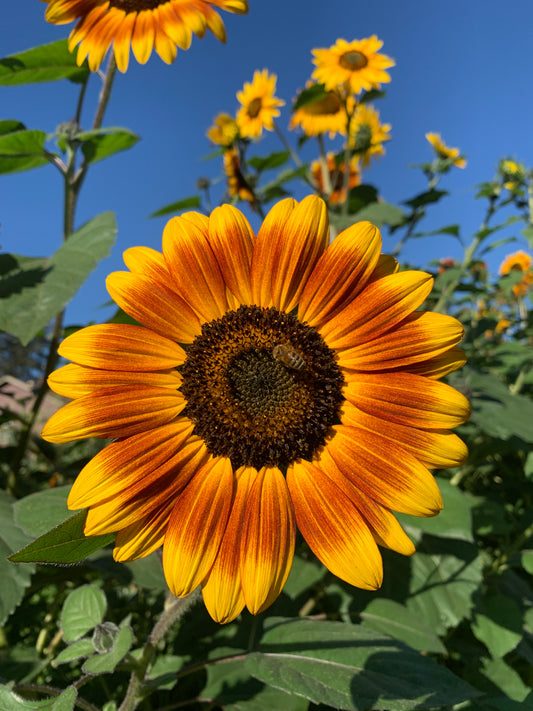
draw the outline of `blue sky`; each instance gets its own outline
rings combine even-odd
[[[483,205],[473,199],[476,183],[492,179],[499,157],[514,157],[532,166],[531,118],[533,114],[531,31],[533,15],[532,0],[516,0],[508,5],[496,0],[427,0],[384,0],[372,3],[349,0],[318,1],[250,0],[250,12],[245,17],[223,13],[229,41],[224,46],[211,36],[194,40],[190,50],[179,53],[174,65],[165,66],[155,54],[144,67],[132,61],[127,74],[118,76],[104,124],[129,127],[143,138],[132,150],[93,166],[84,185],[77,214],[77,227],[101,211],[112,210],[117,214],[119,233],[112,255],[95,272],[67,310],[68,324],[104,320],[112,311],[101,306],[108,300],[104,281],[108,272],[123,268],[121,253],[128,247],[141,244],[159,248],[165,218],[149,219],[148,215],[161,206],[195,193],[197,177],[221,175],[220,161],[202,161],[211,149],[204,134],[219,111],[234,112],[238,105],[234,93],[262,67],[278,75],[277,95],[288,103],[312,73],[311,48],[331,46],[339,37],[350,40],[376,34],[385,42],[382,51],[396,60],[386,98],[378,103],[382,120],[391,124],[393,139],[386,145],[386,154],[368,173],[365,180],[376,185],[385,200],[398,204],[426,187],[421,173],[407,166],[430,160],[432,154],[423,134],[437,130],[449,145],[459,146],[469,159],[466,170],[452,170],[441,183],[453,195],[433,210],[424,228],[460,222],[465,240],[481,223]],[[46,257],[61,245],[61,177],[51,166],[0,178],[1,243],[3,251]],[[50,131],[73,115],[77,96],[76,86],[67,82],[0,88],[0,118],[19,119],[29,127]],[[0,32],[0,52],[3,56],[68,36],[71,26],[50,26],[43,20],[45,5],[37,0],[17,0],[4,12]],[[451,237],[437,237],[413,242],[405,255],[412,263],[423,265],[433,258],[459,255],[460,249]],[[100,80],[93,77],[82,125],[90,127]],[[273,134],[249,154],[282,149]],[[519,242],[493,255],[496,267],[503,254],[527,245],[515,229]],[[384,233],[384,252],[393,247],[397,239]],[[288,105],[278,122],[283,129],[289,122]],[[296,133],[287,134],[294,145]]]

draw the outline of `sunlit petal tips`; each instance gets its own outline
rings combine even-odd
[[[169,64],[174,61],[178,47],[185,50],[190,46],[192,33],[202,38],[208,27],[220,41],[225,41],[225,29],[221,18],[213,8],[241,14],[246,13],[248,9],[247,0],[189,0],[186,4],[181,0],[129,0],[128,4],[120,0],[109,0],[103,3],[99,0],[45,0],[48,4],[45,16],[51,24],[61,24],[78,21],[70,36],[69,45],[70,52],[79,44],[77,60],[79,65],[87,58],[91,70],[96,71],[112,45],[116,62],[121,73],[128,69],[130,46],[137,61],[142,64],[146,63],[154,49],[163,61]]]
[[[311,195],[299,202],[286,198],[271,208],[256,236],[246,218],[234,206],[221,206],[210,217],[193,211],[172,219],[164,229],[162,253],[147,247],[129,248],[123,256],[128,270],[111,274],[106,284],[114,300],[141,325],[106,324],[82,329],[66,338],[58,352],[71,361],[49,376],[50,388],[73,400],[51,416],[42,434],[56,444],[89,437],[112,439],[79,473],[67,501],[71,509],[88,508],[85,535],[116,534],[115,560],[125,561],[145,556],[162,546],[164,575],[174,595],[185,596],[201,585],[207,610],[216,621],[227,624],[247,608],[253,615],[264,611],[281,594],[293,561],[297,526],[320,561],[342,580],[365,589],[379,588],[383,574],[379,546],[410,556],[415,548],[393,513],[434,517],[444,505],[431,469],[461,465],[467,456],[466,447],[450,430],[466,420],[471,410],[465,396],[439,380],[465,363],[458,345],[463,333],[458,320],[419,309],[431,290],[432,277],[420,271],[399,271],[396,260],[381,254],[380,232],[367,221],[345,229],[331,244],[325,202]],[[199,34],[215,24],[213,17],[197,16],[186,25]]]

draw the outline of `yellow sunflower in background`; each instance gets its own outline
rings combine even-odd
[[[368,166],[372,157],[377,157],[385,154],[383,143],[391,139],[390,133],[391,129],[390,124],[381,124],[379,111],[369,104],[359,104],[354,112],[350,127],[350,146],[357,154],[364,168]]]
[[[439,133],[429,132],[424,135],[433,148],[438,158],[449,160],[451,161],[453,165],[459,168],[465,168],[467,164],[466,160],[460,153],[460,149],[447,146],[442,139]]]
[[[247,0],[151,0],[42,0],[48,4],[45,15],[46,20],[53,24],[63,24],[77,21],[77,26],[72,31],[69,38],[69,50],[73,51],[74,47],[79,44],[77,59],[78,66],[87,58],[90,69],[96,72],[112,44],[118,69],[124,73],[128,68],[130,44],[137,61],[142,64],[146,63],[154,49],[164,62],[173,63],[177,53],[177,47],[188,50],[193,33],[202,38],[208,28],[219,39],[224,42],[226,37],[224,25],[215,8],[241,14],[246,13],[248,9]]]
[[[503,180],[503,184],[505,188],[511,191],[516,190],[526,181],[527,173],[524,165],[508,158],[500,161],[499,172]]]
[[[276,88],[277,75],[268,73],[265,68],[262,71],[256,70],[251,83],[245,82],[242,90],[237,93],[237,98],[241,105],[236,117],[241,137],[256,138],[262,135],[263,129],[274,130],[274,119],[280,115],[279,108],[286,103],[274,96]]]
[[[289,124],[289,129],[300,128],[308,136],[315,136],[327,133],[332,140],[337,134],[345,136],[347,132],[347,111],[344,103],[337,91],[329,91],[321,98],[316,101],[304,105],[294,111]],[[353,110],[354,100],[350,97],[350,106],[347,110]],[[308,84],[306,89],[312,88],[313,84]]]
[[[523,272],[523,278],[516,284],[512,288],[513,294],[518,298],[525,296],[533,284],[533,258],[523,250],[520,250],[515,253],[508,255],[501,264],[499,270],[500,275],[506,275],[512,272]]]
[[[224,113],[220,113],[215,117],[213,126],[209,128],[206,135],[213,144],[225,147],[231,146],[235,141],[239,134],[239,130],[236,121],[231,115]]]
[[[145,556],[162,545],[165,577],[174,595],[186,596],[201,584],[207,610],[220,623],[234,619],[245,606],[254,614],[265,610],[280,594],[292,564],[297,526],[318,558],[338,577],[365,590],[379,587],[383,578],[379,544],[409,556],[415,549],[391,511],[433,517],[443,505],[431,468],[457,466],[467,457],[463,442],[449,430],[469,418],[469,405],[465,397],[439,379],[464,364],[464,355],[456,346],[464,333],[458,321],[442,314],[416,311],[431,291],[432,276],[418,271],[398,272],[395,260],[381,255],[380,231],[366,221],[346,229],[330,245],[326,204],[313,195],[298,203],[289,197],[271,208],[256,237],[243,214],[228,204],[215,209],[210,217],[193,212],[171,219],[163,231],[162,253],[146,247],[128,248],[123,256],[129,271],[112,273],[106,282],[111,297],[141,325],[93,324],[67,337],[58,352],[72,362],[49,376],[51,389],[74,399],[49,419],[42,436],[57,443],[95,436],[113,440],[85,466],[74,483],[67,503],[72,510],[88,507],[85,535],[116,533],[115,560],[124,561]]]
[[[322,48],[311,50],[314,57],[313,61],[316,67],[312,75],[317,82],[325,85],[326,89],[334,89],[338,87],[346,88],[348,93],[357,94],[364,90],[378,89],[381,84],[390,82],[390,76],[385,70],[395,65],[394,60],[387,56],[377,52],[383,46],[383,42],[374,35],[360,40],[354,40],[350,42],[340,39],[328,49]]]
[[[341,204],[346,200],[347,192],[344,185],[345,177],[345,162],[337,160],[336,156],[332,153],[328,153],[326,157],[326,166],[329,176],[331,191],[327,197],[327,201],[329,205],[336,205]],[[318,160],[311,163],[310,169],[319,191],[323,195],[327,194],[327,186],[325,186],[322,163]],[[348,181],[348,190],[361,184],[361,172],[359,166],[358,156],[354,156],[350,162],[350,173]]]

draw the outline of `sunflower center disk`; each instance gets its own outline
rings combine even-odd
[[[127,13],[140,12],[144,10],[152,10],[166,3],[170,0],[110,0],[109,6],[125,11]]]
[[[346,52],[341,55],[339,59],[339,63],[342,67],[351,71],[354,71],[362,69],[367,66],[368,62],[366,55],[356,50]]]
[[[256,96],[250,103],[247,109],[248,116],[251,118],[256,118],[259,114],[261,110],[262,106],[262,99]]]
[[[184,413],[195,425],[194,432],[203,439],[208,450],[214,456],[230,457],[234,469],[244,465],[259,468],[273,465],[283,468],[299,458],[311,460],[315,452],[322,446],[331,427],[339,423],[344,381],[333,352],[315,329],[301,322],[294,316],[272,308],[242,306],[218,319],[203,325],[202,332],[191,345],[181,371],[183,382],[181,390],[188,402]]]

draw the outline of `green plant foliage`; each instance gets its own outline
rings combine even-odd
[[[86,585],[72,591],[66,599],[61,612],[61,628],[65,642],[72,642],[76,641],[103,621],[107,605],[105,595],[98,587]]]
[[[0,135],[0,174],[6,174],[28,170],[46,165],[49,161],[44,147],[47,137],[43,131],[35,130],[25,130],[20,128],[7,133]]]
[[[99,129],[77,133],[74,140],[81,141],[81,150],[88,164],[92,164],[109,157],[121,151],[127,150],[135,145],[140,139],[138,135],[128,129],[116,127],[109,127],[111,128]]]
[[[77,66],[75,56],[68,51],[67,40],[63,39],[55,42],[37,47],[0,59],[0,86],[5,86],[54,81],[67,78],[72,81],[79,82],[86,80],[89,74],[87,64],[81,67]]]

